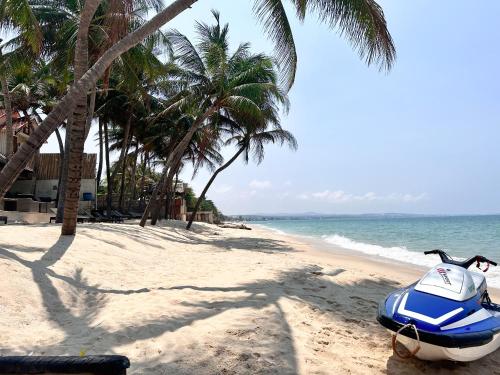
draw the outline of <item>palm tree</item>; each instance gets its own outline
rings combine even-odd
[[[281,145],[286,144],[294,151],[297,147],[297,142],[295,138],[289,131],[282,129],[278,112],[280,104],[287,112],[288,108],[288,97],[277,89],[277,79],[275,75],[268,85],[259,93],[257,101],[262,115],[262,122],[257,122],[249,121],[247,117],[243,116],[239,113],[232,113],[225,111],[219,114],[219,121],[227,126],[231,132],[231,136],[225,143],[227,144],[236,143],[237,147],[236,153],[225,163],[216,170],[209,180],[198,199],[187,224],[186,229],[190,229],[197,212],[204,201],[207,192],[212,184],[220,173],[226,169],[243,154],[245,163],[248,163],[251,153],[257,165],[261,163],[264,157],[264,147],[266,143],[277,143]]]
[[[38,22],[26,0],[0,0],[0,31],[12,32],[17,28],[21,33],[3,46],[3,39],[0,39],[0,81],[6,118],[6,143],[5,147],[6,151],[6,157],[9,158],[13,155],[13,136],[12,111],[11,98],[8,80],[9,72],[11,69],[11,63],[12,55],[20,56],[16,52],[28,50],[36,54],[40,52],[41,42],[41,34]],[[6,54],[3,52],[5,47],[12,50]]]
[[[262,114],[257,103],[264,90],[276,98],[282,98],[281,90],[274,83],[275,77],[272,60],[263,55],[250,55],[248,43],[240,45],[233,54],[229,54],[228,34],[229,30],[228,25],[221,26],[219,13],[213,12],[216,23],[212,26],[201,23],[197,24],[199,43],[195,46],[183,35],[175,31],[170,34],[171,42],[175,51],[179,53],[178,62],[184,70],[184,76],[189,85],[180,93],[174,102],[169,104],[165,112],[176,110],[183,112],[190,111],[195,112],[195,119],[188,131],[169,155],[165,164],[162,181],[156,188],[143,216],[140,224],[145,225],[153,204],[156,204],[158,192],[166,189],[165,185],[170,183],[167,177],[172,174],[172,169],[178,166],[193,137],[202,126],[214,116],[217,117],[220,111],[237,114],[258,122],[262,120]]]
[[[62,229],[62,235],[70,235],[75,234],[81,181],[81,173],[84,143],[90,127],[92,114],[87,115],[87,92],[83,93],[77,101],[69,131],[69,147],[67,166],[67,177],[65,186],[64,215]],[[77,39],[74,64],[75,68],[74,72],[75,80],[80,79],[88,67],[89,53],[88,36],[91,21],[101,0],[87,0],[81,13]],[[120,36],[121,29],[128,30],[131,15],[134,10],[134,1],[120,1],[110,0],[107,8],[105,20],[111,20],[106,24],[109,38]],[[91,107],[95,102],[95,85],[91,95]],[[140,1],[142,6],[145,1]],[[128,142],[127,136],[124,142]]]
[[[75,105],[73,113],[73,120],[67,131],[69,134],[69,143],[66,144],[66,156],[68,161],[67,176],[64,192],[64,206],[63,223],[61,229],[61,235],[74,235],[76,230],[77,218],[79,206],[83,153],[85,138],[85,129],[87,121],[87,90],[81,92],[75,101]],[[74,78],[76,83],[81,78],[88,68],[89,34],[90,24],[99,5],[102,0],[86,0],[80,15],[75,52],[74,65]]]
[[[26,164],[60,123],[65,120],[82,92],[88,92],[96,83],[115,59],[175,17],[192,6],[198,0],[176,0],[139,28],[126,36],[107,50],[76,84],[71,87],[65,96],[30,137],[29,141],[24,143],[0,173],[0,198],[10,188]],[[381,7],[373,0],[290,0],[300,19],[304,19],[307,13],[315,13],[331,27],[338,27],[342,35],[346,36],[363,58],[369,63],[378,62],[383,67],[390,68],[395,58],[395,49]],[[290,25],[284,7],[282,0],[254,0],[256,15],[263,23],[267,32],[277,45],[276,51],[284,69],[288,69],[285,81],[288,87],[293,83],[296,68],[297,56]]]
[[[247,132],[233,138],[229,141],[235,141],[237,144],[237,152],[225,163],[216,170],[211,177],[197,200],[188,222],[186,229],[190,229],[198,211],[206,196],[206,194],[218,175],[236,161],[241,154],[244,154],[244,160],[247,164],[249,158],[248,154],[253,153],[256,161],[259,165],[261,163],[264,157],[264,147],[265,143],[277,143],[282,145],[286,142],[291,149],[295,150],[297,147],[297,143],[294,137],[289,131],[280,128],[276,128],[272,130],[259,130],[252,132]]]

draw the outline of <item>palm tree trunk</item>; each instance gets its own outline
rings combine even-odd
[[[99,138],[99,155],[98,168],[97,173],[96,180],[97,192],[99,189],[99,185],[100,187],[102,173],[103,163],[103,126],[101,118],[99,118],[99,128],[98,132]]]
[[[156,225],[160,216],[161,212],[162,203],[164,202],[165,198],[168,194],[169,189],[170,191],[169,184],[170,180],[171,182],[171,173],[169,172],[165,181],[160,191],[159,199],[156,200],[156,202],[153,202],[153,207],[151,210],[151,225]]]
[[[144,154],[143,159],[143,163],[141,167],[142,174],[141,178],[140,187],[140,204],[142,210],[144,208],[145,198],[144,192],[145,186],[145,178],[147,170],[147,164],[149,157],[149,153],[146,151]]]
[[[124,202],[125,179],[128,155],[131,142],[131,140],[130,139],[127,143],[124,160],[123,159],[121,171],[122,172],[120,185],[119,206],[120,211],[122,211],[123,210]]]
[[[137,162],[139,150],[139,142],[137,138],[136,140],[136,146],[135,150],[133,163],[131,175],[131,184],[130,184],[132,189],[130,197],[128,203],[127,207],[127,211],[130,212],[132,203],[136,198],[136,182]]]
[[[11,100],[11,96],[8,85],[7,79],[5,74],[1,74],[0,79],[3,97],[4,106],[6,118],[6,137],[5,142],[6,158],[9,159],[13,156],[13,152],[14,132],[13,127],[12,113]],[[0,50],[0,58],[1,56],[1,48]]]
[[[5,71],[0,75],[0,81],[2,92],[5,112],[6,118],[6,136],[5,143],[6,158],[9,159],[12,157],[13,153],[14,133],[12,115],[11,96]],[[2,47],[0,47],[0,59],[3,63],[4,57],[3,59]],[[0,39],[0,43],[3,41]],[[5,65],[3,68],[6,69]]]
[[[232,164],[241,154],[245,150],[246,146],[242,146],[237,152],[229,161],[216,170],[208,182],[197,201],[193,210],[186,228],[188,230],[191,228],[192,224],[201,204],[204,199],[207,192],[217,176],[220,173]]]
[[[168,171],[170,167],[179,164],[183,155],[196,131],[200,128],[204,121],[214,113],[217,109],[217,105],[213,105],[206,110],[204,114],[199,117],[191,126],[189,130],[173,151],[169,156],[166,162],[163,170],[161,179],[156,186],[153,192],[150,200],[141,219],[140,224],[143,228],[145,225],[148,217],[151,211],[152,205],[155,204],[158,196],[158,192],[165,182]]]
[[[89,108],[86,121],[85,134],[85,140],[87,139],[92,125],[92,123],[94,116],[96,100],[96,94],[97,88],[96,90],[96,85],[94,85],[91,92]]]
[[[112,197],[112,193],[111,186],[109,182],[111,178],[111,171],[109,149],[109,145],[108,126],[107,122],[103,122],[104,135],[105,157],[106,166],[107,186],[107,201],[106,199],[107,216],[111,216]]]
[[[73,123],[69,130],[70,134],[70,148],[66,147],[68,156],[68,176],[64,198],[64,209],[63,222],[61,230],[61,235],[74,235],[76,231],[77,219],[80,197],[81,177],[84,146],[86,134],[87,114],[87,90],[81,92],[76,102],[73,116],[74,118]],[[74,70],[75,82],[81,79],[88,68],[88,36],[90,24],[101,0],[86,0],[80,16],[74,62]]]
[[[59,201],[60,195],[59,197],[60,190],[59,188],[61,184],[61,178],[63,169],[64,153],[65,155],[64,149],[64,145],[58,128],[56,128],[55,131],[59,147],[59,151],[60,155],[59,160],[59,171],[58,184],[56,198],[56,204],[57,206]]]
[[[23,143],[16,153],[2,170],[0,173],[0,199],[5,195],[31,158],[44,143],[59,124],[65,120],[79,97],[81,92],[87,92],[97,81],[116,58],[136,45],[142,40],[153,33],[166,23],[193,5],[198,0],[176,0],[167,7],[142,26],[122,39],[105,52],[92,67],[84,75],[79,81],[70,88],[68,92],[60,101],[27,141]]]
[[[170,214],[170,218],[174,220],[176,220],[175,213],[175,204],[176,188],[179,181],[179,171],[177,171],[175,178],[175,180],[173,186],[173,192],[171,198],[171,202],[173,202],[173,206],[171,203]]]
[[[132,116],[130,115],[125,126],[121,149],[118,161],[117,161],[111,177],[112,184],[114,184],[114,182],[118,173],[122,168],[127,150],[127,146],[129,143],[129,139],[131,126]]]
[[[71,114],[68,119],[66,124],[65,133],[65,140],[64,144],[65,146],[65,151],[63,156],[60,177],[60,183],[58,186],[58,201],[56,217],[56,223],[62,223],[64,214],[64,208],[66,189],[66,182],[67,184],[69,165],[68,167],[69,160],[70,138],[70,129],[73,123],[73,115]]]
[[[156,225],[160,216],[162,203],[165,202],[165,219],[168,219],[168,214],[170,194],[172,190],[172,182],[176,173],[179,168],[179,164],[175,168],[171,168],[168,173],[167,178],[163,187],[160,194],[160,198],[156,203],[156,205],[151,214],[151,225]]]

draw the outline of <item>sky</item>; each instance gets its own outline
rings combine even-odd
[[[498,26],[499,0],[483,0],[473,4],[464,0],[418,1],[378,0],[384,10],[397,50],[397,60],[390,73],[380,72],[376,66],[367,67],[345,39],[319,22],[312,13],[302,25],[289,10],[298,51],[299,61],[296,82],[290,93],[291,109],[282,119],[282,125],[296,136],[300,148],[295,152],[269,144],[263,164],[237,162],[218,177],[208,195],[225,214],[265,214],[315,212],[329,214],[385,213],[390,212],[432,214],[477,214],[500,213],[500,108],[499,104],[500,30]],[[223,22],[229,22],[231,44],[234,49],[240,42],[251,42],[253,51],[272,54],[274,48],[253,15],[250,0],[200,0],[164,28],[175,28],[194,39],[194,20],[211,22],[210,9],[219,9]],[[181,177],[200,193],[210,176],[210,171],[202,171],[192,181],[192,168],[186,167]],[[57,152],[57,143],[52,137],[42,150]],[[86,152],[97,152],[95,138],[88,138]],[[234,151],[231,147],[222,152],[228,159]]]

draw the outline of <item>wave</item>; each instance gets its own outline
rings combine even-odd
[[[422,253],[408,250],[406,247],[385,247],[378,245],[360,242],[358,242],[342,235],[335,234],[333,235],[323,235],[322,239],[331,244],[345,249],[358,251],[367,254],[421,266],[430,267],[436,265],[439,260],[434,256],[427,256]],[[492,267],[487,274],[487,282],[491,287],[500,288],[500,267]],[[470,271],[475,271],[472,267]]]
[[[271,230],[271,231],[276,233],[280,235],[288,235],[290,234],[283,231],[266,225],[262,224],[251,223],[251,225],[258,227],[265,228],[263,229]]]

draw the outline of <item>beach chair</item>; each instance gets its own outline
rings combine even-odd
[[[91,210],[92,214],[95,218],[97,223],[98,222],[112,222],[115,220],[111,217],[109,217],[104,215],[100,212],[96,210]]]
[[[118,211],[114,210],[112,211],[111,212],[112,216],[115,220],[115,222],[119,223],[123,223],[125,219],[127,219],[129,218]]]
[[[7,374],[11,375],[16,374],[69,374],[92,375],[125,375],[127,370],[131,366],[128,357],[113,355],[103,355],[101,356],[0,356],[0,374]]]

